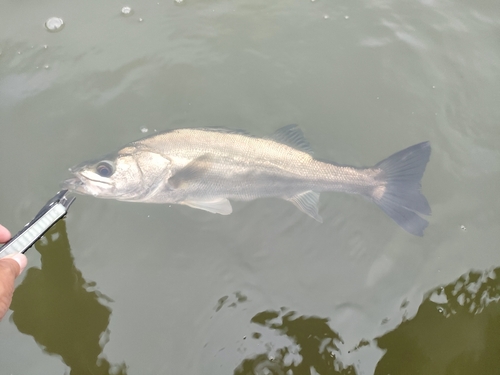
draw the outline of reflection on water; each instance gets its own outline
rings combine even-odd
[[[428,293],[414,318],[402,322],[396,329],[369,342],[363,340],[352,352],[370,344],[386,351],[372,371],[376,374],[498,374],[500,367],[500,282],[500,267],[490,271],[480,272],[471,271],[447,286],[435,288]],[[74,375],[79,374],[126,374],[126,364],[111,365],[101,353],[109,335],[108,327],[111,310],[106,304],[110,300],[95,289],[95,285],[86,282],[81,273],[74,265],[66,232],[65,222],[61,221],[46,234],[46,242],[35,245],[41,256],[41,269],[30,268],[24,280],[14,293],[12,318],[19,331],[32,336],[46,353],[59,355]],[[234,375],[310,375],[361,374],[355,363],[342,363],[339,346],[343,341],[338,333],[329,326],[328,319],[314,316],[303,316],[283,308],[277,311],[267,310],[254,315],[251,322],[287,339],[288,345],[265,343],[266,350],[244,359],[234,371]],[[231,306],[247,301],[247,297],[238,291],[233,297],[225,296],[218,301],[216,311],[225,305]],[[263,340],[261,333],[254,332],[250,337],[255,340]]]
[[[300,375],[312,375],[311,368],[319,374],[329,375],[338,374],[356,374],[353,366],[344,367],[337,357],[338,349],[336,342],[342,341],[338,334],[328,326],[328,319],[311,316],[296,316],[295,312],[273,311],[265,311],[255,315],[251,321],[274,330],[278,333],[287,336],[292,340],[293,344],[279,349],[271,354],[267,353],[259,354],[251,358],[245,359],[234,372],[235,375],[287,375],[291,374]],[[252,338],[260,338],[255,333]]]
[[[500,303],[500,266],[492,271],[480,272],[471,272],[460,277],[457,281],[444,287],[440,287],[430,292],[423,302],[414,318],[404,322],[396,329],[377,339],[379,347],[388,350],[377,365],[376,374],[447,374],[500,374]]]
[[[403,322],[394,330],[370,342],[362,341],[352,352],[368,345],[376,345],[386,351],[373,371],[377,374],[454,374],[458,375],[481,374],[500,374],[500,312],[500,267],[490,271],[468,273],[449,285],[437,288],[428,293],[414,318]],[[271,352],[272,342],[266,345],[268,351],[244,360],[234,371],[234,375],[266,375],[353,374],[362,373],[353,365],[340,363],[336,342],[343,342],[338,334],[328,326],[328,319],[315,317],[297,316],[294,312],[272,311],[263,311],[252,318],[253,323],[270,328],[281,335],[287,335],[294,344]],[[255,339],[261,339],[260,333],[251,335]]]
[[[223,306],[227,304],[229,308],[230,307],[236,307],[239,303],[243,303],[247,301],[248,297],[242,294],[242,293],[238,291],[234,293],[234,297],[230,299],[228,295],[224,296],[219,299],[215,308],[215,311],[218,312]]]
[[[95,285],[87,282],[74,264],[66,231],[65,221],[61,219],[47,234],[45,243],[39,241],[36,246],[41,255],[41,269],[31,267],[21,285],[16,289],[11,307],[13,311],[12,318],[19,331],[32,336],[47,353],[60,355],[65,364],[71,368],[71,374],[103,374],[126,374],[126,364],[112,365],[101,355],[103,347],[109,336],[108,327],[111,309],[104,304],[110,300],[95,289]]]

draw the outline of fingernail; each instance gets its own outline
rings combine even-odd
[[[27,258],[24,254],[20,253],[13,255],[12,258],[12,259],[16,261],[19,264],[20,268],[20,272],[18,273],[22,273],[22,272],[25,268],[27,264]]]

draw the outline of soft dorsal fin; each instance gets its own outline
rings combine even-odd
[[[309,143],[305,138],[300,128],[295,124],[291,124],[278,129],[274,134],[269,137],[271,139],[275,141],[286,145],[305,152],[310,154],[314,153]]]

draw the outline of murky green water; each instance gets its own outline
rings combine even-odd
[[[70,166],[115,149],[146,134],[177,127],[220,126],[244,129],[262,137],[287,124],[299,123],[318,156],[350,165],[372,165],[397,150],[428,139],[434,151],[421,184],[434,212],[423,239],[406,234],[374,205],[359,197],[332,193],[321,196],[320,211],[325,223],[319,224],[285,201],[267,200],[233,204],[234,214],[225,217],[179,206],[145,205],[78,197],[66,221],[58,224],[36,248],[29,251],[30,267],[19,281],[11,311],[0,324],[1,374],[340,374],[500,374],[500,268],[499,235],[500,127],[500,5],[491,1],[387,1],[343,2],[325,1],[157,1],[9,2],[0,11],[0,171],[2,177],[1,222],[14,232],[22,227],[58,189]],[[53,16],[65,21],[62,30],[49,33],[44,23]],[[126,4],[133,10],[127,17],[120,12]]]

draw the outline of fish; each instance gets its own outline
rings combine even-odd
[[[362,195],[374,202],[398,225],[413,235],[422,236],[428,222],[423,216],[432,214],[427,200],[421,192],[421,180],[430,157],[431,149],[429,142],[418,143],[390,156],[371,167],[357,167],[338,164],[316,158],[310,145],[297,125],[286,125],[267,137],[256,137],[244,131],[224,128],[184,128],[165,131],[130,143],[119,150],[94,160],[84,162],[70,169],[74,177],[63,182],[62,186],[73,192],[103,198],[133,202],[179,204],[223,215],[231,214],[232,208],[230,201],[250,201],[258,198],[275,197],[289,201],[306,214],[322,223],[318,210],[320,193],[332,191]]]

